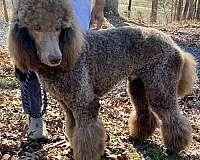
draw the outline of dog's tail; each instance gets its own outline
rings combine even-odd
[[[178,85],[177,93],[179,97],[182,97],[186,95],[194,85],[195,81],[196,83],[197,78],[197,74],[196,69],[197,63],[194,57],[189,53],[185,52],[181,50],[181,52],[180,50],[183,59],[182,63],[182,67],[180,75],[180,77]]]

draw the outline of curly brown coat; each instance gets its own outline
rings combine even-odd
[[[177,96],[184,96],[192,87],[195,81],[196,75],[196,62],[192,55],[181,50],[173,41],[169,36],[155,29],[139,27],[125,27],[94,32],[90,31],[84,34],[81,33],[79,28],[74,20],[70,4],[67,0],[19,0],[17,8],[14,13],[10,28],[9,41],[9,45],[10,53],[18,67],[24,71],[31,70],[35,71],[38,75],[41,82],[54,98],[57,99],[64,108],[66,113],[66,133],[73,149],[75,159],[80,160],[99,160],[104,151],[105,131],[103,125],[98,119],[98,114],[100,106],[98,98],[107,92],[122,79],[129,78],[128,91],[132,102],[136,108],[136,112],[132,114],[129,123],[130,136],[145,141],[151,136],[158,125],[158,117],[162,122],[161,127],[164,144],[167,148],[178,152],[186,148],[189,144],[191,140],[191,126],[184,116],[180,113],[177,101]]]

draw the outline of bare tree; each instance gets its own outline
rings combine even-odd
[[[196,18],[197,8],[197,0],[195,0],[194,3],[193,7],[194,9],[193,15],[193,19]]]
[[[199,21],[200,19],[200,0],[198,0],[197,9],[196,17]]]
[[[157,17],[158,7],[158,0],[152,0],[152,4],[151,17],[151,22],[153,23],[157,21]]]
[[[178,0],[175,0],[174,3],[174,18],[172,19],[176,20],[177,14],[178,2]]]
[[[7,23],[9,20],[7,8],[6,2],[7,1],[3,0],[3,4],[4,12],[4,17]]]
[[[181,19],[183,7],[183,0],[179,0],[178,3],[177,11],[176,18],[177,21],[180,21]]]
[[[115,16],[119,16],[118,7],[118,0],[105,0],[105,8],[104,9],[105,17]]]
[[[171,21],[173,21],[174,8],[174,0],[171,0]]]
[[[194,0],[190,0],[190,5],[187,19],[193,19],[194,9],[194,3],[195,1]]]
[[[186,0],[186,3],[185,4],[183,13],[182,18],[184,21],[187,17],[190,3],[190,0]]]
[[[132,1],[133,0],[129,0],[128,9],[129,13],[131,11]]]

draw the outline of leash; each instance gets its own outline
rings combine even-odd
[[[24,107],[26,108],[27,112],[29,115],[30,116],[33,118],[39,118],[43,116],[46,111],[47,107],[48,100],[47,98],[47,94],[45,90],[41,87],[42,101],[42,106],[41,110],[42,109],[40,113],[36,114],[31,113],[31,107],[29,102],[30,98],[30,95],[28,93],[28,84],[31,80],[32,79],[31,77],[33,73],[34,72],[29,71],[27,74],[25,81],[24,86],[22,90],[22,91],[24,95]]]

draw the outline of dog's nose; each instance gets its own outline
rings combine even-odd
[[[54,65],[59,64],[60,64],[62,57],[56,54],[50,54],[48,57],[50,63]]]

